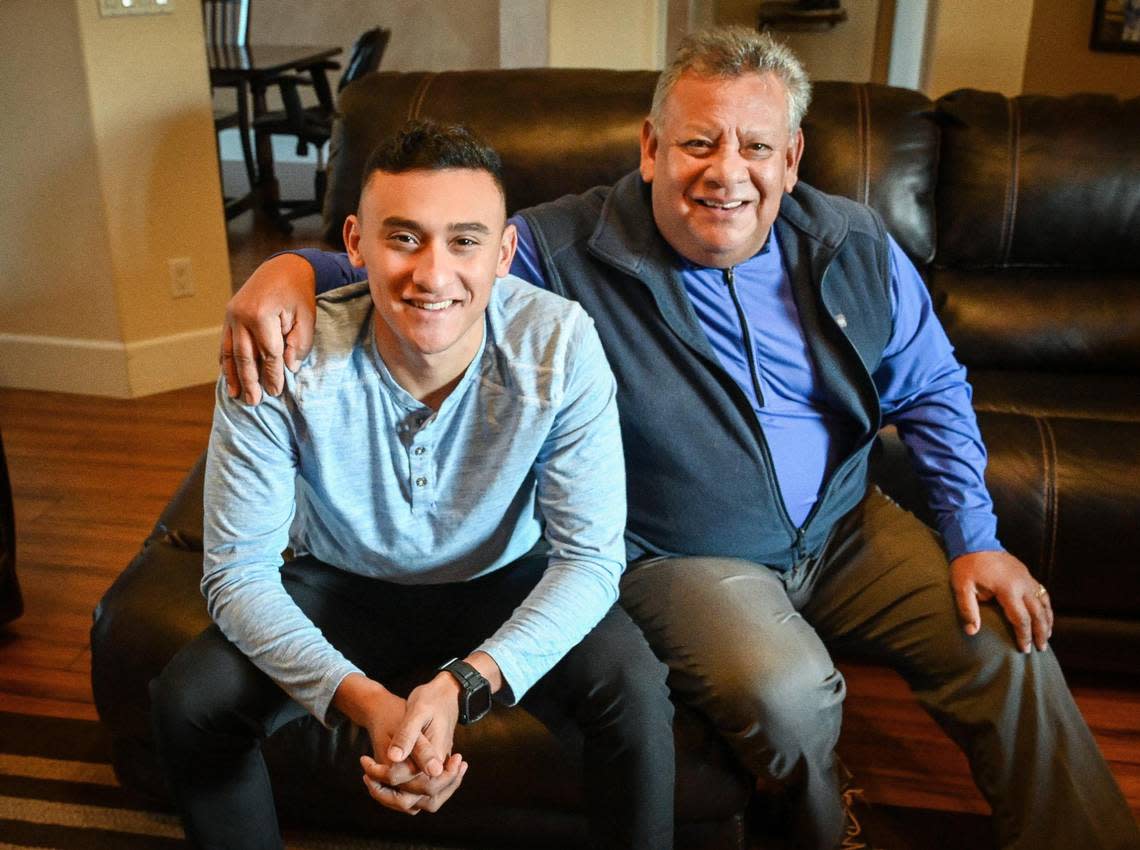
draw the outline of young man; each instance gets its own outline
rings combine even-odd
[[[870,208],[816,190],[797,179],[811,85],[795,55],[763,34],[744,28],[720,28],[690,36],[660,78],[641,136],[641,168],[614,184],[519,212],[518,274],[580,303],[595,322],[617,380],[629,485],[628,572],[622,583],[622,601],[670,669],[674,693],[708,717],[752,773],[789,786],[797,843],[813,850],[863,846],[845,802],[835,751],[846,685],[829,652],[837,646],[877,657],[903,674],[921,703],[965,751],[978,786],[991,805],[1002,848],[1135,848],[1140,834],[1047,646],[1054,621],[1048,594],[1019,560],[1002,549],[984,476],[985,455],[964,376],[916,270]],[[232,304],[235,350],[282,353],[282,315],[292,322],[290,363],[305,347],[314,269],[292,255],[263,266]],[[870,449],[882,424],[895,424],[914,456],[938,521],[939,536],[866,483]],[[312,254],[321,292],[352,277],[333,256]],[[280,357],[266,364],[267,386],[279,383]],[[257,396],[255,369],[241,376],[251,398]]]
[[[475,722],[490,706],[491,693],[506,704],[520,703],[553,729],[573,728],[582,738],[583,785],[598,846],[655,849],[671,846],[673,777],[672,717],[663,668],[616,600],[623,565],[624,487],[614,382],[591,322],[578,306],[507,275],[517,238],[507,222],[497,156],[463,129],[415,123],[377,150],[366,169],[359,209],[344,225],[350,260],[368,281],[320,300],[312,353],[279,397],[253,409],[231,399],[220,381],[205,484],[204,592],[215,624],[177,655],[153,687],[156,732],[167,777],[193,845],[204,848],[280,848],[280,839],[259,740],[306,710],[327,726],[348,720],[368,731],[374,756],[362,759],[366,790],[383,806],[411,813],[437,810],[458,789],[468,765],[451,747],[455,724]],[[427,671],[405,699],[392,684]],[[296,556],[282,567],[281,552],[288,545]]]

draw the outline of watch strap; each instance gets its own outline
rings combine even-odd
[[[480,719],[487,714],[491,706],[490,683],[473,665],[456,658],[445,663],[438,669],[452,675],[460,685],[458,719],[461,724],[468,725]]]
[[[486,679],[480,674],[476,668],[467,662],[457,658],[454,658],[440,666],[439,670],[449,672],[454,676],[465,691],[472,691],[487,683]]]

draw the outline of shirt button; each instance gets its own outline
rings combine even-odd
[[[421,456],[425,454],[426,450],[423,446],[419,446],[414,449],[414,454],[417,456]]]
[[[416,486],[421,488],[426,486],[427,482],[426,477],[418,477],[415,481]]]

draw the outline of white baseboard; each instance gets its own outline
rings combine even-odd
[[[221,328],[217,326],[130,343],[58,337],[9,334],[0,334],[0,385],[7,387],[124,398],[133,398],[215,381],[219,371],[217,357]]]

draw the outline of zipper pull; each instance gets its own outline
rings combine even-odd
[[[796,530],[795,550],[796,554],[796,562],[798,563],[802,561],[806,554],[804,547],[805,529],[801,527]]]

